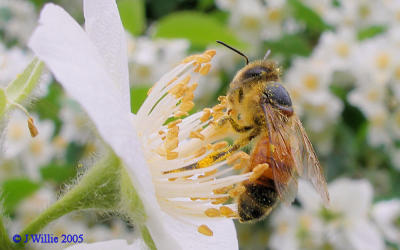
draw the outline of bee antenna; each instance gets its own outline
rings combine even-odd
[[[270,48],[266,53],[263,59],[264,60],[266,60],[270,54],[271,52]]]
[[[221,44],[230,49],[234,51],[245,58],[246,62],[246,66],[249,62],[248,57],[238,50],[232,47],[221,41],[215,41],[220,44]]]

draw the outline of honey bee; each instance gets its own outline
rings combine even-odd
[[[280,82],[280,70],[276,63],[267,59],[269,52],[260,60],[249,62],[248,58],[241,52],[222,42],[216,41],[246,58],[246,66],[239,70],[231,82],[227,95],[227,114],[219,120],[218,126],[230,125],[239,136],[235,143],[219,151],[211,153],[198,162],[170,172],[181,171],[202,168],[206,167],[216,162],[224,160],[234,152],[249,144],[254,142],[250,157],[250,163],[243,173],[254,171],[258,166],[266,166],[258,178],[246,180],[242,183],[244,190],[236,199],[239,222],[254,222],[263,218],[269,214],[279,201],[290,205],[297,193],[297,183],[299,177],[309,180],[320,195],[326,205],[329,201],[329,196],[322,168],[319,162],[312,145],[298,117],[295,113],[289,93]]]
[[[253,181],[248,180],[243,182],[245,190],[237,199],[238,207],[238,215],[241,222],[252,222],[262,219],[271,212],[279,200],[289,204],[293,201],[297,192],[297,179],[301,176],[310,181],[318,192],[325,203],[329,203],[329,196],[323,171],[310,141],[298,117],[294,111],[289,93],[280,82],[280,70],[274,62],[267,60],[269,50],[263,59],[249,63],[247,57],[242,53],[224,43],[217,41],[221,44],[233,50],[246,58],[247,65],[238,72],[230,84],[227,95],[229,116],[225,118],[236,132],[242,134],[242,145],[254,141],[255,145],[252,150],[250,158],[250,164],[244,172],[249,172],[261,164],[269,165],[259,178]]]

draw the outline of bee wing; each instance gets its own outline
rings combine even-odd
[[[300,176],[310,181],[314,187],[320,195],[326,205],[329,203],[329,194],[327,188],[327,184],[323,172],[323,170],[319,162],[312,145],[299,118],[294,114],[291,119],[293,119],[292,127],[291,144],[292,153],[295,165]]]
[[[271,156],[271,160],[272,166],[270,166],[272,170],[275,186],[281,201],[288,205],[290,205],[295,199],[297,192],[297,184],[298,174],[294,167],[294,161],[291,153],[290,142],[290,128],[284,118],[279,112],[274,110],[267,104],[263,104],[263,109],[265,114],[267,130],[270,144],[268,155]]]

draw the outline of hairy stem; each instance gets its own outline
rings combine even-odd
[[[92,208],[106,210],[115,210],[120,200],[120,173],[121,165],[119,159],[114,154],[110,153],[109,155],[92,166],[79,182],[60,199],[53,204],[29,224],[20,234],[23,238],[26,235],[36,234],[49,223],[54,220],[75,210],[79,210]]]

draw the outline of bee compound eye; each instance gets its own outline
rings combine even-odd
[[[270,69],[267,68],[262,66],[257,66],[250,68],[244,72],[244,79],[252,78],[254,77],[258,77],[262,75],[264,71],[266,73],[270,72]]]
[[[285,88],[280,83],[277,82],[268,84],[266,88],[264,93],[266,96],[267,101],[271,104],[280,107],[291,108],[292,106],[292,102],[289,94]]]

